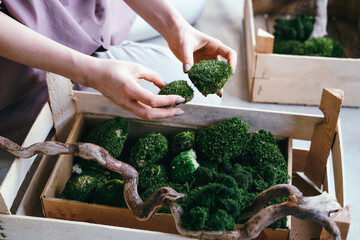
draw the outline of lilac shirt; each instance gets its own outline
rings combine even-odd
[[[135,14],[122,0],[28,0],[24,1],[20,0],[0,0],[0,10],[32,29],[58,42],[83,53],[90,55],[100,47],[107,49],[110,45],[115,45],[121,43],[127,35],[135,19]],[[26,133],[21,133],[21,138],[14,132],[26,124],[27,131],[33,121],[47,98],[46,84],[45,79],[45,72],[41,70],[28,67],[0,57],[0,135],[5,135],[12,138],[16,141],[21,142]]]

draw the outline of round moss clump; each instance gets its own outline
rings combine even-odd
[[[158,162],[166,156],[168,151],[168,141],[165,136],[159,133],[153,133],[141,138],[135,143],[131,149],[130,154],[129,161],[131,165],[138,169],[143,167],[149,164],[153,164]]]
[[[120,207],[126,207],[126,203],[124,198],[123,196],[124,186],[124,182],[121,180],[117,179],[113,179],[111,180],[103,183],[98,185],[98,186],[95,190],[94,197],[94,201],[95,203],[104,205]]]
[[[140,170],[139,175],[139,186],[143,189],[147,189],[155,185],[159,185],[163,184],[165,186],[167,183],[168,178],[167,176],[167,172],[165,166],[158,164],[152,164],[146,166],[142,169]]]
[[[81,175],[75,175],[69,179],[62,194],[66,199],[79,201],[84,202],[90,202],[93,192],[97,186],[98,186],[99,182],[96,176],[85,174]]]
[[[172,140],[171,138],[171,143],[170,148],[173,153],[177,154],[183,151],[189,150],[193,148],[195,144],[195,131],[193,130],[186,130],[188,131],[181,132],[173,136]]]
[[[92,129],[90,131],[85,137],[83,141],[85,142],[92,143],[96,144],[106,149],[112,157],[117,158],[119,157],[122,151],[125,140],[126,141],[128,133],[128,123],[124,121],[120,117],[116,117],[112,119],[105,120],[97,125]]]
[[[201,93],[206,94],[214,94],[221,90],[224,86],[227,81],[232,74],[232,68],[226,63],[222,61],[212,60],[203,60],[193,66],[188,73],[189,77],[195,86]]]
[[[161,95],[177,95],[182,96],[185,100],[186,101],[182,103],[186,103],[192,100],[194,96],[194,92],[192,88],[189,86],[185,80],[176,80],[178,81],[173,81],[163,87],[158,94]],[[173,107],[179,104],[176,104],[167,106],[165,107]]]
[[[171,163],[171,177],[173,182],[182,184],[188,182],[186,183],[191,183],[194,178],[193,175],[195,171],[199,166],[198,162],[196,160],[196,156],[195,152],[192,148],[191,150],[182,152],[173,159]]]

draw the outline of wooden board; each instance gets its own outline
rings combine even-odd
[[[0,213],[10,214],[10,209],[16,196],[27,173],[36,157],[36,155],[32,157],[27,159],[16,158],[12,164],[6,176],[1,184],[0,189]],[[34,143],[44,141],[48,135],[53,125],[52,117],[50,108],[48,104],[46,104],[41,111],[38,116],[23,143],[22,146],[29,146]]]
[[[318,105],[320,101],[321,92],[323,88],[339,88],[344,91],[345,97],[343,105],[355,107],[360,105],[360,81],[357,74],[360,68],[360,59],[342,59],[300,56],[296,56],[273,54],[257,54],[257,60],[252,98],[254,102],[273,102],[289,104],[299,104]]]

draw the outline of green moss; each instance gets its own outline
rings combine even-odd
[[[196,156],[195,151],[193,149],[186,151],[182,152],[174,158],[171,162],[171,178],[173,182],[182,184],[185,183],[191,183],[193,180],[193,175],[195,171],[198,167],[199,165],[196,160]]]
[[[250,135],[248,131],[249,125],[238,118],[232,118],[221,122],[213,126],[207,128],[203,128],[199,129],[196,135],[196,142],[199,150],[201,154],[205,155],[209,160],[214,162],[221,163],[224,158],[232,159],[241,156],[242,152],[245,150],[246,146],[250,139]]]
[[[92,200],[92,196],[94,191],[100,182],[96,175],[92,174],[83,174],[79,175],[73,175],[68,181],[62,194],[66,199],[79,201],[84,202],[91,202]]]
[[[112,119],[105,120],[97,125],[92,129],[89,132],[85,137],[83,141],[85,142],[92,143],[96,144],[106,149],[112,157],[117,158],[119,157],[122,151],[125,140],[126,141],[128,133],[128,123],[119,117],[116,117]]]
[[[310,35],[313,30],[314,18],[303,15],[299,15],[292,19],[276,19],[274,28],[275,30],[274,35],[275,37],[273,53],[296,55],[318,56],[327,57],[342,57],[344,54],[344,50],[341,44],[329,38],[325,37],[321,37],[309,39]]]
[[[168,180],[167,173],[165,166],[158,164],[149,164],[151,165],[147,165],[139,171],[139,186],[143,189],[147,189],[155,185],[161,185],[165,186],[166,185]]]
[[[166,156],[168,152],[168,141],[165,136],[159,133],[154,133],[146,136],[142,138],[138,139],[131,149],[130,154],[129,160],[131,165],[138,169],[142,168],[148,164],[153,164],[158,162]]]
[[[189,78],[200,92],[204,94],[214,94],[221,90],[224,86],[227,81],[232,74],[232,68],[226,63],[222,61],[212,60],[203,60],[193,66],[188,73]]]
[[[178,81],[173,81],[169,83],[162,88],[158,94],[161,95],[177,95],[182,96],[185,100],[186,101],[182,103],[186,103],[192,100],[194,96],[194,92],[192,88],[189,86],[185,80],[176,80]],[[173,107],[179,104],[176,104],[167,106],[168,107]]]
[[[126,203],[123,195],[124,189],[124,183],[122,180],[116,179],[109,180],[111,181],[100,183],[95,190],[94,197],[94,201],[95,203],[105,205],[119,207],[126,207]]]
[[[193,130],[188,130],[179,133],[173,136],[171,140],[170,150],[175,154],[177,154],[183,151],[189,150],[193,148],[195,145],[195,131]]]

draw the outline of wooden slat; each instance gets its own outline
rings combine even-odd
[[[257,31],[256,50],[257,53],[271,53],[273,52],[274,40],[274,36],[263,29],[259,28]]]
[[[18,158],[15,159],[8,172],[0,187],[0,213],[10,214],[10,208],[26,175],[37,155],[34,156],[26,159]],[[22,146],[29,146],[35,143],[44,141],[48,135],[53,126],[53,123],[50,108],[48,104],[46,104],[41,111],[35,121],[23,143]]]
[[[360,82],[358,79],[358,69],[360,69],[360,59],[342,59],[286,55],[272,54],[257,54],[257,59],[256,70],[253,89],[253,102],[270,102],[292,104],[297,104],[318,105],[319,103],[321,92],[323,88],[339,88],[343,90],[346,96],[343,105],[355,107],[360,105]]]
[[[49,97],[55,129],[56,129],[56,137],[58,141],[65,142],[65,141],[73,123],[76,111],[75,107],[72,100],[72,85],[70,80],[66,78],[59,75],[47,72],[46,77],[47,85],[48,87]]]
[[[276,136],[292,137],[295,139],[310,140],[313,132],[314,125],[323,121],[323,117],[314,115],[294,114],[282,112],[263,110],[258,110],[242,108],[221,106],[222,107],[194,104],[188,104],[181,105],[181,108],[186,112],[181,116],[169,119],[154,120],[150,121],[170,125],[175,124],[194,126],[208,126],[231,117],[238,117],[242,119],[250,125],[250,131],[253,132],[263,129],[270,131]],[[115,105],[101,95],[99,94],[92,94],[74,91],[74,97],[77,111],[81,112],[116,116],[120,116],[126,118],[137,118],[137,117]]]
[[[331,149],[332,155],[332,159],[335,189],[336,197],[341,206],[344,207],[346,203],[345,196],[344,168],[342,167],[344,166],[343,162],[342,141],[342,139],[340,121],[337,125],[336,133],[335,138],[333,145]]]
[[[293,149],[293,173],[298,172],[304,172],[306,159],[308,152],[308,150],[297,149]]]
[[[255,73],[256,51],[255,53],[256,41],[255,35],[254,16],[252,6],[252,0],[245,0],[244,17],[245,39],[245,44],[247,60],[247,64],[248,84],[250,101],[252,98],[252,94],[253,78]]]
[[[315,127],[308,156],[307,157],[304,174],[308,177],[320,188],[323,181],[325,175],[326,167],[327,162],[331,147],[333,143],[335,135],[335,131],[337,126],[341,105],[343,101],[344,97],[343,91],[338,89],[324,89],[323,91],[321,100],[319,108],[324,114],[325,118],[323,123],[318,123]]]
[[[149,231],[110,226],[88,223],[43,218],[24,216],[0,215],[0,220],[2,228],[0,231],[5,238],[2,239],[26,240],[31,239],[44,240],[83,239],[91,240],[106,239],[119,240],[130,239],[134,240],[153,239],[163,240],[180,239],[187,239],[179,235],[160,233],[162,232]]]
[[[350,207],[348,206],[347,206],[330,216],[336,223],[341,233],[341,238],[342,240],[346,240],[350,225],[351,219]],[[325,229],[323,228],[320,236],[320,240],[329,240],[333,239]]]

